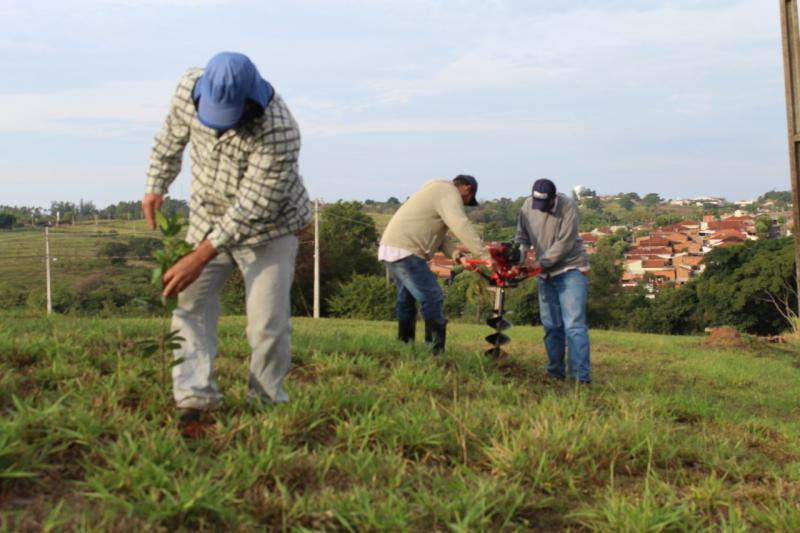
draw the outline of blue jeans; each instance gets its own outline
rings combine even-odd
[[[422,258],[412,255],[398,261],[385,263],[393,275],[397,290],[396,313],[398,321],[416,319],[416,302],[420,302],[424,320],[444,320],[443,299],[442,291],[435,276],[428,266],[427,262]]]
[[[590,346],[586,316],[586,305],[588,293],[588,279],[586,275],[577,270],[570,270],[556,276],[548,278],[538,277],[538,291],[540,307],[540,316],[545,332],[545,344],[549,361],[547,368],[548,374],[563,380],[566,376],[565,367],[565,349],[568,349],[569,378],[583,382],[591,381],[590,358]]]

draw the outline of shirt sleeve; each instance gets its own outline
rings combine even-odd
[[[171,101],[170,110],[165,122],[155,138],[146,179],[145,193],[165,194],[170,184],[175,180],[181,169],[183,152],[189,140],[190,134],[189,124],[182,111],[184,95],[181,93],[192,90],[185,88],[183,79]]]
[[[514,239],[515,242],[526,247],[526,249],[530,248],[531,242],[527,227],[524,206],[518,215],[515,238]]]
[[[485,247],[473,226],[467,217],[463,207],[463,202],[459,194],[457,192],[450,194],[442,194],[439,201],[438,210],[439,215],[449,229],[470,251],[474,255],[484,258],[489,257]]]
[[[440,249],[444,255],[451,259],[456,260],[461,254],[456,245],[452,242],[448,240],[447,235],[441,244]]]
[[[252,223],[274,220],[280,216],[293,182],[300,179],[298,172],[298,158],[300,146],[300,136],[295,126],[278,126],[263,136],[256,150],[248,156],[248,166],[240,183],[235,201],[226,211],[221,219],[212,229],[207,238],[215,248],[226,248],[239,243],[252,236],[258,226]]]
[[[557,264],[574,248],[578,235],[578,210],[571,204],[566,204],[563,216],[560,222],[555,241],[541,256],[537,258],[538,263],[545,269],[550,268]]]

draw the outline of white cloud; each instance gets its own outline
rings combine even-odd
[[[482,133],[502,131],[511,131],[531,133],[550,134],[558,133],[562,134],[573,133],[577,131],[576,127],[567,123],[555,123],[537,122],[529,120],[511,120],[499,118],[466,118],[464,119],[393,119],[366,121],[338,122],[305,122],[302,128],[304,134],[314,136],[324,136],[348,134],[383,133],[426,133],[443,132]]]
[[[81,135],[91,137],[123,136],[146,130],[154,132],[167,113],[170,98],[176,82],[142,81],[138,82],[108,82],[92,88],[43,93],[0,94],[0,131],[11,132],[31,132],[49,134]]]
[[[631,6],[626,9],[582,8],[523,16],[503,10],[486,13],[482,31],[471,40],[465,38],[460,53],[449,59],[442,53],[438,67],[372,78],[367,85],[372,91],[371,100],[374,105],[405,103],[425,95],[461,94],[497,89],[513,89],[531,92],[543,87],[564,92],[591,94],[599,90],[621,93],[640,90],[646,86],[673,87],[682,92],[689,90],[680,86],[701,83],[711,76],[740,76],[743,81],[768,69],[777,70],[780,64],[779,33],[776,9],[765,17],[763,0],[741,0],[724,4],[681,5],[671,2],[649,7]],[[473,22],[462,13],[455,13],[447,21],[453,34],[464,35]]]

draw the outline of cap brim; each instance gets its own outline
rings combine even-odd
[[[542,211],[547,211],[549,207],[550,201],[549,199],[538,199],[534,198],[532,201],[532,208]]]
[[[211,103],[208,98],[204,98],[201,93],[198,108],[198,118],[203,125],[215,129],[230,129],[238,123],[242,116],[245,103],[244,101],[239,104],[231,105],[226,105]]]

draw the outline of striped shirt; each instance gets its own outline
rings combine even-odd
[[[146,193],[165,194],[180,171],[184,148],[189,142],[193,176],[187,242],[197,245],[207,238],[216,249],[255,246],[301,230],[309,224],[312,218],[311,204],[298,169],[298,156],[301,142],[298,126],[282,98],[275,93],[263,114],[221,134],[199,122],[192,96],[193,87],[204,70],[193,68],[183,76],[172,99],[169,114],[160,132],[156,135],[146,182]]]

